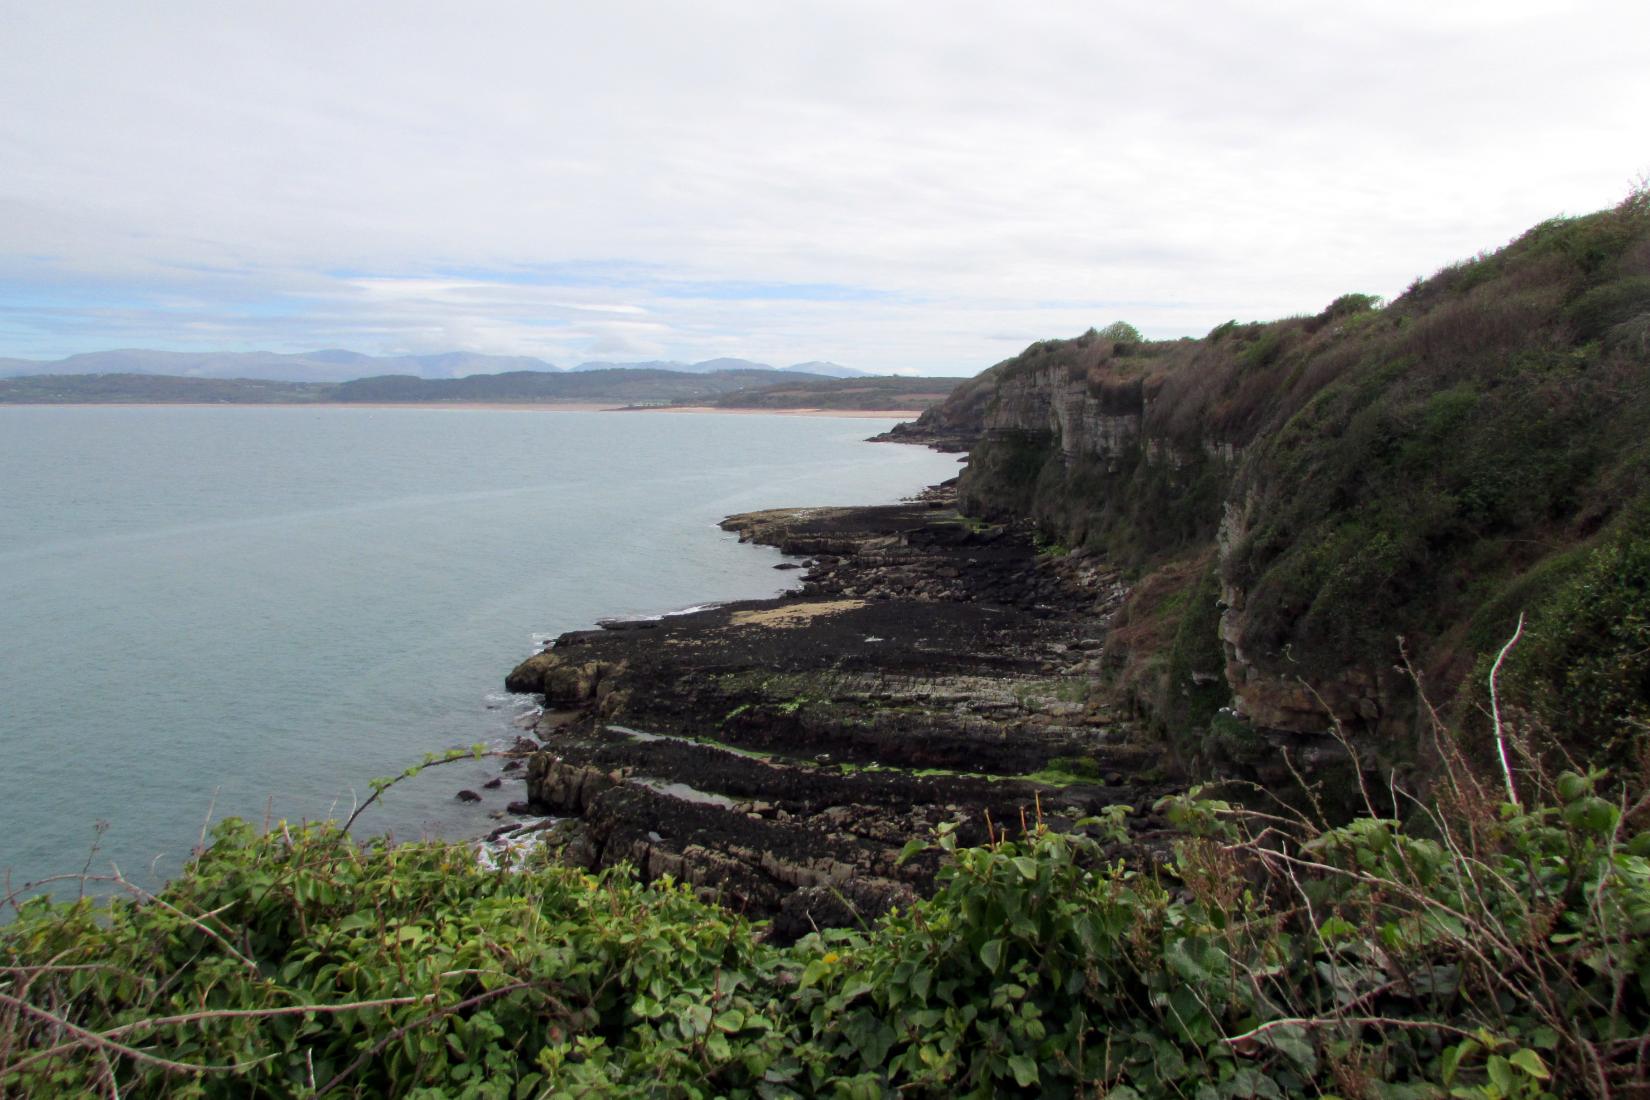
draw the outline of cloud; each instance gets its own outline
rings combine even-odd
[[[778,363],[824,357],[871,369],[980,369],[1018,332],[1028,341],[1126,317],[1151,335],[1196,334],[1229,317],[1267,317],[1312,309],[1353,288],[1383,294],[1554,214],[1608,206],[1650,159],[1634,142],[1650,92],[1650,10],[1634,2],[1396,2],[1326,15],[1300,0],[1108,10],[1081,3],[616,4],[581,6],[530,3],[246,6],[180,2],[35,4],[0,0],[10,50],[0,73],[0,295],[31,306],[0,313],[0,355],[51,355],[136,341],[299,350],[339,342],[367,351],[430,350],[441,342],[576,361],[617,339],[678,359],[737,353]],[[647,320],[644,336],[587,324],[600,316]]]

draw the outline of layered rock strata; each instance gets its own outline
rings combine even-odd
[[[1040,560],[1026,532],[965,521],[946,492],[910,504],[880,508],[783,510],[730,517],[725,528],[809,559],[799,587],[787,596],[567,634],[511,672],[508,687],[543,694],[546,709],[534,732],[544,746],[528,763],[528,795],[536,810],[569,818],[559,831],[565,857],[592,869],[627,862],[648,879],[670,876],[747,913],[775,918],[775,932],[785,937],[868,918],[929,888],[936,865],[931,855],[899,863],[900,848],[951,821],[972,841],[1038,818],[1066,829],[1114,804],[1126,804],[1148,840],[1158,826],[1150,807],[1166,788],[1157,754],[1129,744],[1130,729],[1089,691],[1106,619],[1125,594],[1118,576],[1083,556]]]

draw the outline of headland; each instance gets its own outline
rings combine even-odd
[[[791,939],[817,927],[857,925],[931,888],[937,854],[900,862],[901,848],[949,822],[973,842],[1039,817],[1067,829],[1116,805],[1127,805],[1145,843],[1162,828],[1151,807],[1171,787],[1157,755],[1131,742],[1129,720],[1088,694],[1105,624],[1126,591],[1117,573],[1088,556],[1040,554],[1032,532],[1023,526],[975,523],[957,513],[954,483],[902,504],[876,507],[785,509],[731,516],[721,526],[788,554],[801,582],[784,596],[566,633],[510,673],[510,690],[543,694],[546,709],[532,731],[543,747],[526,761],[524,810],[563,818],[552,839],[570,860],[591,870],[628,862],[649,881],[667,875],[752,916],[773,917],[775,934]]]

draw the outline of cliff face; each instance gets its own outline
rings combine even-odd
[[[974,514],[1030,517],[1050,542],[1097,552],[1142,579],[1108,646],[1108,661],[1138,702],[1159,717],[1189,755],[1265,769],[1281,748],[1315,744],[1336,724],[1375,757],[1414,757],[1415,671],[1436,703],[1454,695],[1525,610],[1553,652],[1574,652],[1563,623],[1543,616],[1599,555],[1650,528],[1650,199],[1641,193],[1611,212],[1544,223],[1502,250],[1444,270],[1384,308],[1365,295],[1346,295],[1315,317],[1217,328],[1202,340],[1117,342],[1092,331],[1073,340],[1043,341],[991,369],[911,428],[974,441],[958,492]],[[1536,728],[1568,690],[1562,669],[1533,667],[1508,689]],[[1641,685],[1633,650],[1621,648],[1627,695],[1650,694],[1650,661]],[[1617,586],[1628,605],[1640,598],[1626,581]]]

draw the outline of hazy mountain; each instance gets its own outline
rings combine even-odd
[[[559,368],[538,358],[487,355],[465,352],[399,356],[375,356],[339,349],[290,354],[266,352],[175,352],[134,349],[79,354],[55,361],[0,359],[0,376],[100,374],[145,374],[214,379],[247,378],[308,382],[340,382],[368,375],[400,374],[426,378],[453,378],[472,374],[514,371],[556,372]]]
[[[868,372],[827,361],[811,361],[792,365],[780,369],[785,372],[815,374],[838,378],[869,377]]]

